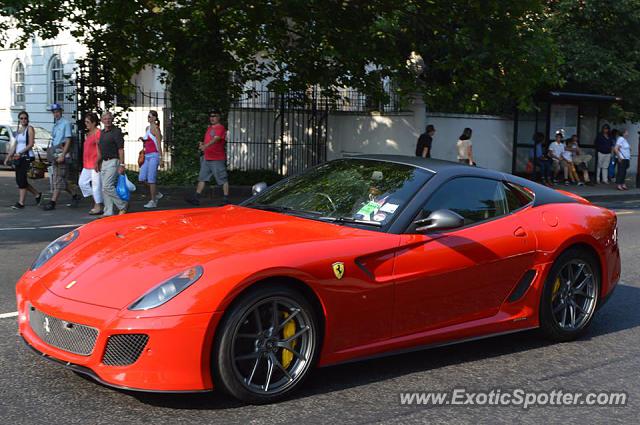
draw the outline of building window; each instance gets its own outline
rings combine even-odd
[[[12,76],[12,85],[13,101],[13,105],[25,105],[25,91],[24,82],[25,76],[24,67],[22,63],[18,60],[16,60],[13,67]]]
[[[64,104],[64,81],[63,66],[61,61],[59,57],[56,55],[51,59],[49,68],[50,88],[50,102],[55,103]]]

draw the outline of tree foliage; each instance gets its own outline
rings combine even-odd
[[[548,20],[546,24],[555,40],[561,55],[563,84],[566,90],[572,91],[621,96],[625,101],[613,110],[614,114],[612,118],[622,121],[626,119],[637,120],[640,116],[640,31],[640,2],[636,0],[549,0]]]
[[[16,43],[26,43],[34,34],[49,39],[66,28],[89,47],[88,64],[109,62],[111,93],[119,93],[133,75],[149,63],[164,69],[170,89],[174,116],[174,156],[178,167],[192,167],[195,160],[191,152],[207,110],[215,106],[225,111],[249,81],[267,81],[272,90],[304,90],[315,84],[331,95],[341,85],[356,88],[377,99],[385,98],[382,80],[391,79],[400,95],[422,94],[431,111],[502,112],[517,106],[530,108],[532,95],[542,86],[556,84],[559,80],[555,46],[544,26],[544,0],[522,0],[515,2],[500,0],[164,0],[76,0],[69,2],[54,0],[0,0],[5,15],[13,16],[22,36]],[[416,67],[407,67],[407,59],[413,54],[424,58],[425,70],[416,79]],[[106,72],[101,64],[94,69]]]

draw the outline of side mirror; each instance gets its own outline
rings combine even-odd
[[[448,209],[441,209],[432,212],[427,218],[417,220],[413,223],[417,226],[415,231],[420,233],[431,230],[448,230],[464,226],[464,218],[458,214]]]
[[[257,195],[262,192],[267,188],[267,184],[264,182],[260,182],[255,184],[252,186],[252,194],[253,196]]]

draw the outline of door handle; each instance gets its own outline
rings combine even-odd
[[[526,231],[521,227],[517,227],[514,231],[514,236],[519,237],[526,237],[527,235]]]

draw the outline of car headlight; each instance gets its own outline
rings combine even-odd
[[[79,234],[79,230],[74,230],[60,237],[52,242],[45,248],[42,251],[33,263],[30,270],[33,271],[39,268],[48,261],[59,252],[70,244],[77,238]]]
[[[203,269],[201,266],[195,266],[171,278],[152,289],[132,304],[128,309],[131,310],[148,310],[159,306],[167,302],[196,281],[203,275]]]

